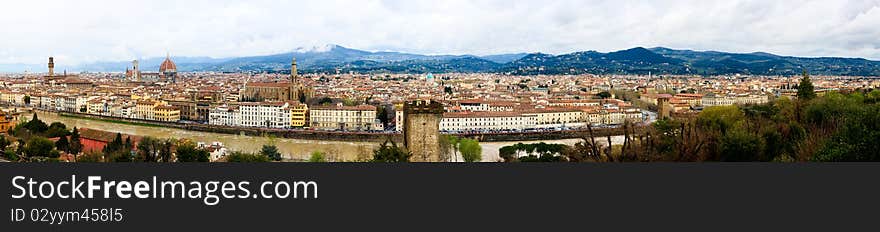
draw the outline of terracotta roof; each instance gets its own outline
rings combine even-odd
[[[291,83],[287,82],[250,82],[246,84],[246,87],[286,87]]]
[[[344,110],[363,111],[375,111],[377,107],[370,105],[346,106],[328,105],[327,105],[318,105],[310,107],[313,110]]]
[[[110,142],[115,139],[117,133],[86,128],[79,128],[80,137],[104,142]],[[139,142],[143,137],[134,135],[122,134],[123,142],[127,138],[131,138],[132,142],[135,143]]]
[[[166,57],[166,58],[162,63],[160,66],[159,72],[163,72],[170,71],[176,72],[177,68],[176,69],[176,64],[172,61],[171,61],[170,57]]]

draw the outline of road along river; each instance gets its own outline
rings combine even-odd
[[[69,128],[75,127],[86,128],[143,136],[162,138],[189,139],[196,142],[203,142],[209,144],[213,142],[222,142],[226,148],[234,151],[257,152],[261,149],[262,145],[274,143],[282,154],[288,159],[302,160],[308,158],[312,152],[317,151],[324,152],[328,160],[335,161],[352,161],[367,160],[372,157],[372,151],[380,145],[374,142],[356,142],[340,141],[308,140],[236,135],[184,130],[182,129],[125,124],[71,117],[62,117],[54,113],[38,112],[38,117],[47,123],[58,122],[64,123]],[[579,139],[564,139],[562,140],[535,141],[491,142],[481,142],[483,161],[490,162],[501,161],[497,150],[502,147],[519,143],[536,143],[541,142],[572,145],[579,141]],[[615,144],[622,143],[622,136],[616,136],[612,139]],[[24,113],[23,117],[29,120],[31,115]]]

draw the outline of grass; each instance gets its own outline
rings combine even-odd
[[[166,126],[142,122],[133,122],[121,120],[101,118],[98,118],[86,117],[73,114],[62,113],[58,116],[63,117],[81,119],[96,121],[111,123],[130,125],[136,126],[153,127],[162,128]]]

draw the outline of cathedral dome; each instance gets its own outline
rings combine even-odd
[[[176,65],[170,58],[170,56],[166,56],[166,58],[162,63],[160,66],[159,72],[161,73],[170,72],[176,72]]]

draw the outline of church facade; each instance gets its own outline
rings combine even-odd
[[[302,83],[299,79],[296,62],[295,57],[291,64],[290,82],[271,82],[267,83],[255,82],[247,83],[244,89],[242,96],[243,100],[250,101],[293,101],[302,102],[313,96],[313,90]]]

